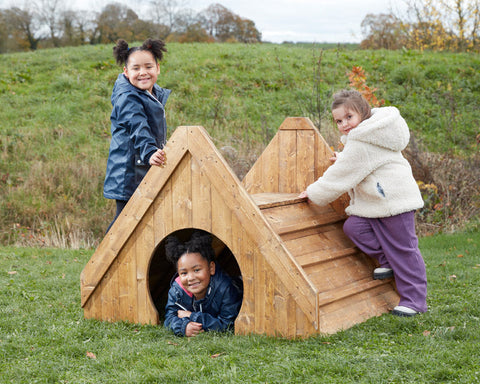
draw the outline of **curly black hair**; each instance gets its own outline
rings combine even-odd
[[[113,49],[113,55],[116,60],[117,64],[127,66],[129,57],[133,52],[140,51],[150,51],[157,62],[162,60],[164,52],[168,52],[163,41],[159,39],[149,39],[145,40],[141,46],[129,48],[128,44],[125,40],[121,39],[117,41],[117,45]]]
[[[166,259],[176,266],[180,258],[187,253],[198,253],[210,263],[215,257],[215,253],[212,246],[212,237],[208,232],[197,230],[192,233],[190,240],[186,242],[182,242],[176,237],[172,235],[168,236],[165,243]]]

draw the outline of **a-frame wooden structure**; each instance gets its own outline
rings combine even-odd
[[[214,236],[219,262],[226,266],[234,264],[233,273],[241,274],[244,290],[241,311],[235,323],[235,333],[240,334],[256,333],[288,337],[304,337],[321,333],[332,333],[386,312],[398,304],[399,299],[391,279],[381,281],[372,279],[373,262],[359,251],[343,233],[345,196],[328,206],[320,207],[296,196],[309,184],[321,175],[330,164],[331,150],[307,118],[287,118],[271,142],[241,183],[236,177],[203,128],[194,126],[177,128],[166,146],[168,164],[164,169],[153,166],[82,272],[81,277],[81,301],[85,317],[113,321],[124,320],[136,323],[160,324],[164,300],[174,270],[164,260],[163,242],[167,235],[197,228],[210,232]]]

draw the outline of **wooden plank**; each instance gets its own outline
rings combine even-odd
[[[293,337],[294,333],[291,335],[288,334],[288,325],[290,321],[293,322],[293,326],[295,326],[294,319],[289,318],[288,303],[288,291],[285,290],[281,281],[276,281],[271,285],[276,287],[273,293],[273,309],[271,318],[269,319],[273,326],[273,328],[268,334],[275,336],[289,337]],[[276,278],[275,276],[271,276],[270,279]]]
[[[346,298],[378,287],[386,284],[391,287],[390,283],[392,279],[374,280],[370,277],[365,279],[359,280],[352,283],[339,289],[319,293],[318,296],[319,304],[319,308],[326,305]]]
[[[282,123],[279,128],[280,131],[285,130],[316,130],[315,126],[314,125],[309,118],[305,117],[287,117]]]
[[[279,167],[278,171],[279,183],[278,192],[291,193],[298,193],[302,191],[297,190],[297,158],[296,135],[296,131],[280,131],[279,142]]]
[[[255,318],[255,294],[254,266],[255,244],[248,236],[245,230],[236,218],[232,217],[232,252],[234,253],[241,270],[243,285],[243,296],[242,307],[235,323],[235,334],[247,334],[254,331]]]
[[[307,255],[314,253],[318,253],[320,255],[324,252],[329,252],[341,251],[345,249],[355,248],[349,243],[344,245],[340,245],[332,241],[326,236],[326,232],[322,232],[320,233],[316,233],[309,236],[301,237],[291,240],[285,241],[285,244],[288,250],[294,255],[297,260],[302,256]],[[327,258],[327,260],[331,258]]]
[[[266,326],[266,307],[267,295],[266,278],[267,272],[266,270],[268,267],[265,262],[265,258],[260,255],[254,258],[254,270],[255,292],[254,304],[255,306],[255,333],[259,334],[263,334],[267,331]]]
[[[305,190],[307,186],[315,181],[315,131],[311,130],[296,130],[297,153],[296,160],[297,162],[296,167],[297,171],[296,180],[296,190],[300,192]]]
[[[261,179],[260,183],[261,187],[254,193],[263,192],[279,192],[279,160],[279,136],[278,132],[271,141],[264,152],[261,156]]]
[[[173,228],[187,228],[192,227],[192,200],[191,177],[191,155],[188,153],[178,165],[176,171],[172,176],[172,191],[173,213]]]
[[[191,164],[191,168],[192,180],[191,184],[192,192],[192,221],[193,227],[205,230],[212,233],[212,202],[211,185],[209,180],[205,173],[198,164],[196,160],[192,157]]]
[[[231,244],[231,239],[232,233],[231,229],[232,225],[232,211],[230,203],[228,205],[223,196],[217,189],[212,187],[211,190],[212,202],[212,216],[214,219],[211,226],[213,233],[226,244]]]
[[[109,321],[118,321],[120,318],[120,313],[119,302],[118,298],[119,294],[118,264],[115,260],[111,265],[109,269],[104,276],[101,283],[104,287],[102,294],[102,305],[100,305],[102,312],[102,319]]]
[[[133,323],[137,323],[137,298],[136,275],[135,246],[135,239],[131,238],[127,243],[119,256],[119,302],[121,311],[120,315],[122,319]]]
[[[265,193],[252,194],[251,197],[255,203],[261,210],[271,208],[298,203],[304,202],[307,200],[304,198],[299,198],[297,193],[280,193],[269,192]]]
[[[342,220],[340,216],[332,209],[328,206],[321,207],[305,203],[299,203],[261,210],[265,217],[272,226],[277,234],[282,235],[292,232],[301,231],[314,227],[318,227],[335,223]]]
[[[155,246],[153,226],[153,218],[154,208],[152,205],[144,216],[137,230],[138,231],[137,240],[135,243],[136,265],[136,271],[137,299],[138,303],[137,307],[138,317],[138,321],[143,324],[159,324],[159,319],[158,314],[151,299],[150,290],[148,282],[148,277],[150,261],[155,250]]]
[[[173,211],[172,188],[171,178],[165,183],[163,188],[155,200],[153,206],[154,213],[153,216],[153,223],[155,247],[170,233],[173,227],[173,220],[174,216]]]
[[[297,260],[303,268],[311,267],[319,264],[323,262],[350,256],[355,255],[359,252],[357,248],[344,248],[346,249],[319,251],[315,251],[296,257]]]
[[[324,262],[320,269],[315,266],[311,267],[307,267],[303,270],[308,274],[309,278],[316,287],[319,292],[324,292],[339,289],[356,281],[368,278],[372,279],[372,268],[364,263],[362,260],[355,256],[349,256],[327,262]]]

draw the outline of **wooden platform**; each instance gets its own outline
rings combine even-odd
[[[153,166],[82,272],[81,277],[81,297],[85,317],[113,321],[124,320],[136,323],[160,324],[168,290],[175,269],[165,261],[164,240],[171,233],[186,237],[195,227],[210,232],[214,238],[217,260],[230,274],[242,276],[244,290],[241,311],[235,323],[235,333],[240,334],[256,333],[287,337],[304,337],[321,333],[332,333],[386,312],[399,303],[392,279],[375,282],[372,278],[373,262],[359,251],[343,233],[342,226],[345,219],[344,208],[349,201],[346,195],[326,207],[320,207],[296,196],[327,169],[332,152],[309,120],[304,118],[288,118],[242,182],[235,176],[202,127],[178,127],[166,146],[168,163],[165,169]]]

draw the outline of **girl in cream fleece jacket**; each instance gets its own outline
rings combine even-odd
[[[414,211],[423,207],[423,201],[417,184],[413,177],[410,165],[401,152],[409,143],[409,128],[396,107],[370,108],[367,101],[356,91],[341,91],[334,95],[331,113],[342,135],[341,140],[345,148],[331,160],[335,162],[317,181],[310,185],[300,196],[307,197],[315,204],[325,205],[333,201],[347,191],[350,197],[350,203],[345,211],[349,216],[344,225],[344,231],[363,252],[379,261],[380,267],[374,271],[374,278],[380,279],[394,276],[398,291],[401,298],[399,304],[391,313],[401,316],[412,316],[427,310],[426,299],[426,277],[425,264],[418,248],[418,241],[415,231]]]

